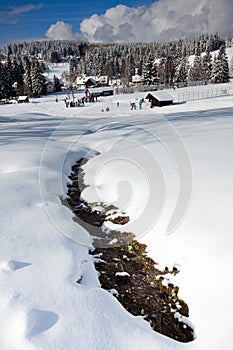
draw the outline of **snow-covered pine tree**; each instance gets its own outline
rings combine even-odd
[[[127,79],[125,77],[125,73],[126,63],[124,58],[123,57],[120,61],[120,72],[121,82],[123,86],[126,86],[127,84]]]
[[[186,58],[182,58],[178,66],[176,68],[175,74],[174,81],[178,83],[183,82],[187,82],[188,74],[188,62]]]
[[[229,81],[229,67],[228,60],[225,49],[225,45],[222,45],[219,50],[219,52],[217,56],[216,56],[213,64],[212,77],[212,82],[216,84],[217,83],[228,83]]]
[[[127,85],[129,84],[133,75],[135,71],[135,62],[133,56],[134,55],[129,54],[128,56],[127,54],[126,60],[125,73],[125,77],[127,81]]]
[[[45,95],[46,93],[46,86],[45,79],[41,71],[41,69],[39,63],[37,59],[34,59],[31,72],[32,91],[32,95],[35,96]]]
[[[5,69],[5,65],[0,62],[0,99],[6,98],[7,97],[6,94],[5,83],[6,85],[5,81],[6,73]]]
[[[158,76],[160,83],[161,84],[165,84],[165,58],[163,58],[165,57],[161,58],[159,63],[158,66]]]
[[[232,57],[229,64],[229,72],[232,77],[233,73],[233,55]]]
[[[200,56],[198,55],[194,57],[194,62],[189,71],[188,78],[188,80],[193,81],[198,81],[202,79],[202,61]]]
[[[14,93],[15,95],[15,90],[13,86],[14,82],[13,71],[13,67],[10,55],[8,55],[7,60],[5,66],[5,86],[6,96],[9,97],[13,97]]]
[[[150,55],[147,60],[143,63],[142,68],[142,73],[143,81],[145,85],[150,85],[152,84],[154,79],[153,77],[153,73],[154,61],[152,55]]]
[[[175,60],[173,56],[168,55],[165,60],[165,84],[169,86],[173,85],[174,78],[175,74],[175,67],[176,65]]]
[[[156,85],[159,84],[158,70],[158,66],[157,62],[153,61],[153,63],[151,71],[152,85]]]
[[[32,96],[32,87],[31,70],[31,63],[28,57],[29,56],[24,56],[24,63],[23,61],[24,67],[24,74],[23,78],[24,82],[24,93],[28,96]]]
[[[71,57],[69,61],[70,65],[69,64],[70,70],[70,82],[73,82],[76,76],[77,76],[77,72],[78,68],[77,70],[78,65],[78,61],[76,57]]]
[[[14,81],[15,92],[17,96],[25,94],[24,93],[24,89],[23,74],[24,72],[22,62],[19,56],[18,58],[14,57],[12,63],[12,77]]]
[[[206,85],[207,83],[211,80],[212,70],[212,58],[209,50],[208,49],[206,53],[202,58],[202,79]]]

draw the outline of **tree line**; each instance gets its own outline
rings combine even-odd
[[[233,46],[233,39],[222,39],[219,34],[203,34],[197,38],[191,39],[182,39],[165,43],[89,43],[80,41],[60,40],[52,40],[37,41],[9,44],[1,51],[0,76],[0,98],[11,97],[21,94],[32,96],[38,96],[46,93],[46,83],[43,73],[47,63],[58,63],[64,61],[69,61],[70,65],[69,79],[71,84],[76,75],[107,75],[110,79],[119,78],[123,85],[129,85],[136,70],[143,80],[143,85],[150,85],[163,84],[169,86],[190,81],[202,81],[206,83],[223,83],[229,81],[229,65],[225,48]],[[58,79],[54,77],[55,91],[59,85]],[[193,57],[193,62],[190,62],[190,57]],[[217,54],[210,53],[217,50]]]
[[[21,95],[34,96],[38,96],[46,94],[46,83],[45,78],[43,74],[44,66],[39,63],[38,59],[31,59],[27,56],[22,57],[20,56],[14,56],[8,55],[6,60],[0,63],[0,98],[12,98]]]

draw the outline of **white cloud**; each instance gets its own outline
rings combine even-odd
[[[50,38],[62,38],[71,39],[76,38],[81,35],[91,42],[96,41],[102,42],[107,41],[164,41],[197,36],[199,34],[208,32],[213,33],[218,32],[224,36],[232,36],[233,30],[233,11],[232,0],[193,0],[159,0],[158,2],[154,2],[150,5],[133,8],[121,5],[108,9],[104,14],[100,15],[95,14],[90,17],[83,20],[80,25],[80,34],[73,33],[71,26],[62,22],[58,22],[50,27],[46,34]]]
[[[18,17],[21,13],[22,14],[35,10],[39,9],[43,6],[40,4],[36,5],[30,4],[26,4],[28,5],[17,6],[11,7],[11,10],[7,11],[1,11],[0,14],[0,23],[14,24],[17,23]]]
[[[219,32],[223,35],[232,35],[233,29],[233,11],[232,0],[198,0],[160,0],[148,6],[142,6],[135,8],[119,5],[106,11],[104,15],[94,15],[87,19],[83,20],[80,26],[81,31],[86,34],[87,38],[91,41],[97,40],[102,41],[109,40],[110,32],[113,40],[153,41],[169,40],[176,39],[180,37],[189,37],[197,35],[203,32]],[[106,25],[111,25],[111,31],[106,31]]]
[[[26,4],[28,5],[16,6],[12,7],[12,11],[8,13],[10,13],[14,14],[14,15],[28,12],[32,10],[36,10],[41,8],[42,6],[42,4],[35,5],[31,4]]]
[[[59,40],[76,40],[80,38],[82,36],[78,33],[74,33],[72,29],[72,25],[63,22],[63,21],[59,21],[55,24],[51,25],[45,34],[48,39]]]

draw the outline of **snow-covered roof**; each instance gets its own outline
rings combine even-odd
[[[105,87],[99,87],[91,88],[88,90],[92,93],[95,93],[100,92],[100,93],[104,91],[112,91],[113,89],[113,87],[111,86],[107,86]]]
[[[19,101],[23,101],[29,98],[27,97],[29,96],[19,96],[18,99]]]
[[[102,87],[103,91],[109,91],[113,90],[113,87],[111,86],[104,86],[106,87]]]
[[[164,91],[154,91],[150,93],[149,94],[153,96],[159,101],[173,101],[173,98],[168,92]]]
[[[142,80],[142,76],[141,76],[137,74],[138,75],[133,75],[132,78],[132,82],[141,82]]]

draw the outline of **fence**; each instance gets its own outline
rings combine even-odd
[[[178,102],[181,102],[195,100],[205,99],[223,96],[232,95],[233,95],[233,88],[228,87],[230,86],[224,87],[210,87],[206,86],[204,89],[204,87],[200,89],[192,89],[188,90],[188,89],[181,92],[178,92],[177,98]]]
[[[216,86],[216,87],[205,85],[196,84],[195,86],[190,86],[184,89],[182,87],[179,92],[179,88],[175,88],[176,92],[173,94],[178,97],[176,97],[177,102],[182,102],[196,100],[218,97],[222,96],[233,95],[233,86]],[[162,90],[170,87],[163,85],[144,85],[142,86],[137,86],[121,87],[115,88],[115,94],[127,94],[137,92],[145,92],[149,91]]]
[[[161,90],[165,88],[165,85],[161,85],[163,84],[159,85],[145,85],[135,86],[123,87],[119,87],[115,88],[115,94],[127,94],[137,92],[146,92],[150,91]]]

